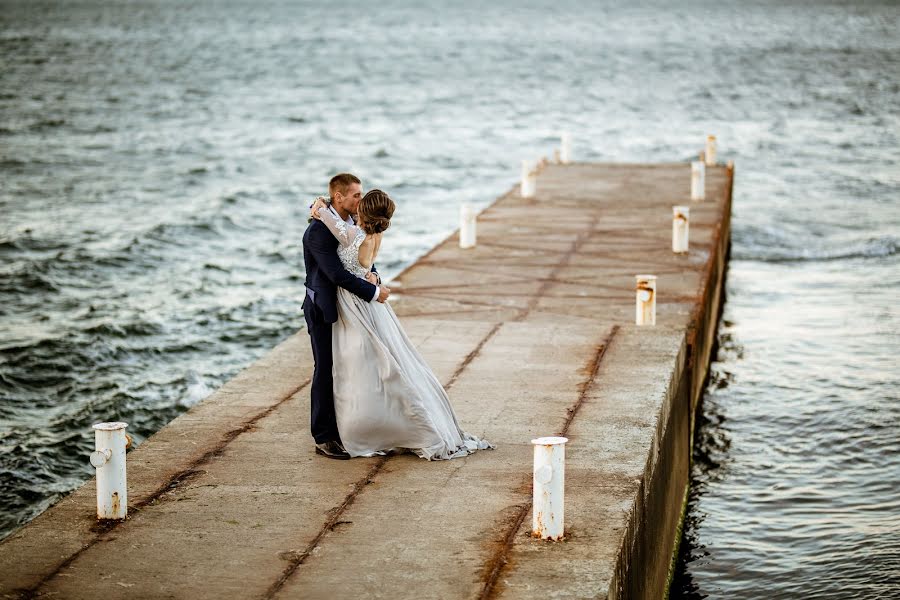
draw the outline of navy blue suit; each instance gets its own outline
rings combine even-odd
[[[376,291],[376,286],[348,272],[343,266],[337,254],[339,242],[321,221],[313,219],[303,236],[304,261],[306,270],[306,284],[307,291],[303,306],[315,364],[311,387],[311,431],[316,443],[340,440],[335,419],[333,393],[331,324],[337,320],[336,296],[339,285],[367,302],[372,300]]]

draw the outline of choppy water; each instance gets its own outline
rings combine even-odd
[[[514,182],[520,159],[550,152],[558,129],[573,130],[579,160],[648,161],[689,160],[710,132],[718,134],[722,154],[738,163],[728,303],[695,455],[695,484],[673,597],[889,597],[900,590],[900,476],[898,382],[900,259],[900,9],[891,2],[683,2],[623,8],[616,2],[371,3],[141,2],[0,2],[0,537],[90,476],[91,422],[124,419],[140,442],[301,325],[303,207],[335,171],[351,170],[399,199],[399,212],[384,249],[382,271],[397,271],[449,232],[461,201],[488,202]]]

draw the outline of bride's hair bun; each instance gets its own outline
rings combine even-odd
[[[373,218],[371,222],[367,222],[368,228],[370,230],[368,233],[376,234],[385,231],[389,227],[390,223],[390,219],[383,217],[379,217],[377,218]]]
[[[395,209],[395,204],[386,193],[378,189],[374,189],[366,193],[361,200],[358,209],[360,224],[364,231],[369,234],[375,234],[383,232],[389,227],[391,218]]]

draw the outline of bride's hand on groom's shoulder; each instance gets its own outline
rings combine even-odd
[[[319,209],[328,205],[326,198],[322,196],[318,196],[310,207],[310,223],[312,219],[321,220],[320,216],[318,214]]]

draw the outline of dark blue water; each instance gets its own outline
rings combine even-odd
[[[380,2],[0,2],[0,537],[90,477],[91,422],[123,419],[140,442],[302,325],[302,235],[308,198],[322,192],[332,173],[347,169],[394,195],[400,207],[382,253],[388,275],[409,263],[452,230],[460,202],[487,203],[515,182],[520,160],[551,152],[559,130],[573,130],[578,160],[652,162],[691,159],[709,132],[718,135],[722,157],[736,161],[733,249],[720,349],[700,420],[690,509],[673,596],[694,598],[891,597],[900,593],[900,369],[900,252],[900,8],[892,2],[661,2],[623,8],[618,2]]]

